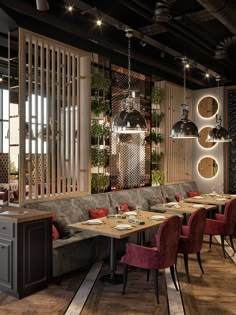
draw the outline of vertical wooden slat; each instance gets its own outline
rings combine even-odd
[[[49,45],[47,42],[44,46],[44,48],[46,52],[45,56],[46,58],[46,66],[45,70],[46,80],[46,126],[47,130],[46,145],[46,155],[47,165],[46,176],[47,180],[46,191],[47,195],[50,195],[50,183],[51,165],[50,156],[51,152],[50,137],[50,129],[53,127],[49,125],[52,124],[51,116],[50,95],[50,54]]]
[[[62,191],[61,182],[61,54],[60,49],[56,49],[57,57],[57,65],[56,69],[57,79],[57,99],[56,103],[57,109],[57,118],[59,131],[59,135],[57,143],[57,192],[59,195]]]
[[[80,140],[80,116],[81,118],[80,112],[81,108],[80,99],[80,93],[81,95],[80,88],[80,60],[78,56],[76,58],[77,71],[76,72],[76,82],[77,98],[76,96],[77,104],[77,141],[76,146],[77,144],[76,151],[76,162],[77,166],[76,170],[77,186],[77,191],[80,191],[80,167],[81,169],[80,162],[80,144],[79,146]]]
[[[32,61],[32,41],[30,36],[27,41],[28,45],[28,95],[28,115],[29,119],[28,126],[29,130],[28,143],[28,152],[27,156],[28,158],[26,161],[28,174],[27,173],[28,181],[28,196],[31,200],[32,196],[32,137],[31,133],[32,121],[32,75],[33,68]],[[25,154],[25,158],[26,160],[26,155]]]
[[[26,71],[25,67],[26,63],[26,35],[24,30],[20,28],[19,31],[19,126],[20,130],[24,130],[25,118],[25,94],[26,84],[25,86]],[[24,133],[19,132],[19,138],[20,136],[19,142],[19,155],[20,159],[19,160],[19,202],[20,204],[24,202],[25,200],[25,158],[24,160],[25,154],[25,140]]]
[[[71,73],[71,55],[69,51],[67,51],[67,105],[67,123],[66,121],[67,129],[67,139],[65,140],[67,144],[67,155],[68,153],[67,160],[67,192],[71,192],[71,140],[72,142],[71,137],[71,82],[72,78]]]
[[[71,104],[72,108],[71,112],[72,120],[72,125],[71,130],[72,128],[71,147],[72,145],[71,152],[71,159],[72,179],[72,191],[75,192],[76,190],[76,173],[72,171],[75,170],[76,165],[75,160],[76,160],[75,153],[76,140],[75,137],[75,126],[76,112],[75,108],[76,104],[75,93],[75,80],[76,75],[75,70],[75,56],[76,55],[72,54],[72,71],[71,76],[72,86],[72,97]]]
[[[40,86],[41,104],[40,103],[41,111],[41,186],[40,193],[43,197],[44,193],[44,183],[46,178],[45,177],[45,168],[44,149],[44,137],[45,139],[44,132],[44,80],[44,60],[45,56],[44,51],[44,46],[42,42],[41,40],[39,45],[40,51]]]
[[[65,117],[65,112],[66,92],[66,55],[64,50],[61,51],[62,57],[62,107],[61,109],[62,119],[61,123],[64,131],[63,133],[62,150],[62,155],[63,153],[62,160],[62,165],[61,163],[62,169],[62,193],[65,194],[66,190],[66,160],[65,162],[66,154],[66,147],[65,143],[66,139]]]
[[[35,196],[37,199],[38,195],[39,175],[39,167],[38,148],[38,122],[39,124],[38,117],[38,90],[39,86],[38,75],[38,70],[39,66],[38,61],[39,56],[38,55],[38,40],[34,41],[34,48],[35,63],[34,61],[35,67],[34,75],[35,85]]]
[[[50,46],[51,56],[51,83],[51,107],[52,127],[52,144],[51,148],[52,152],[51,157],[52,157],[51,161],[52,165],[52,170],[51,187],[52,185],[51,191],[52,195],[55,195],[56,174],[55,167],[56,169],[56,160],[55,158],[56,154],[55,150],[59,136],[57,133],[58,123],[55,117],[55,53],[54,46]]]

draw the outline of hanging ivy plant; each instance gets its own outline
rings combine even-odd
[[[161,133],[157,133],[154,131],[152,131],[150,135],[151,141],[152,142],[156,144],[154,145],[158,145],[158,144],[163,142],[163,137]]]
[[[163,112],[158,113],[155,111],[153,111],[151,115],[151,123],[152,127],[158,127],[159,129],[160,124],[163,119],[165,115]]]
[[[153,104],[157,104],[155,105],[161,104],[162,101],[165,95],[165,91],[164,88],[154,86],[152,89],[151,99]]]
[[[152,184],[156,185],[160,185],[163,184],[164,180],[164,175],[162,171],[160,170],[152,170],[151,175],[152,180]]]
[[[151,152],[151,162],[154,163],[158,163],[156,164],[160,163],[164,156],[164,153],[162,152],[159,153],[154,150],[154,151]]]
[[[109,150],[105,148],[103,149],[101,149],[97,147],[92,147],[91,150],[91,166],[96,167],[104,167],[104,168],[108,166],[109,164],[110,157],[109,154]]]

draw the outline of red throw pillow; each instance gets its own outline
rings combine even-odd
[[[52,240],[56,240],[60,238],[60,235],[58,230],[54,224],[54,223],[56,220],[56,216],[54,213],[52,216]]]
[[[60,238],[60,235],[57,229],[53,223],[52,224],[52,240],[56,240]]]
[[[187,193],[188,197],[189,197],[192,198],[190,197],[200,196],[200,192],[198,191],[190,191],[188,192]]]
[[[88,209],[89,213],[90,219],[95,219],[103,217],[106,217],[108,215],[109,209],[107,208],[103,208],[91,209],[92,208]]]
[[[123,212],[127,212],[130,211],[129,207],[129,203],[127,202],[122,203],[124,204],[120,204],[120,207]]]
[[[176,201],[178,202],[184,199],[183,196],[182,196],[178,194],[176,194],[175,197]]]

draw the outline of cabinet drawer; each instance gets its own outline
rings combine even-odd
[[[14,237],[14,222],[2,221],[0,221],[0,234],[2,235],[6,235],[10,237]]]

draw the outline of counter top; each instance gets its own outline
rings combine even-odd
[[[31,209],[19,207],[6,206],[2,206],[1,208],[0,206],[0,220],[9,221],[19,223],[37,220],[48,218],[52,217],[52,213],[44,211]]]

